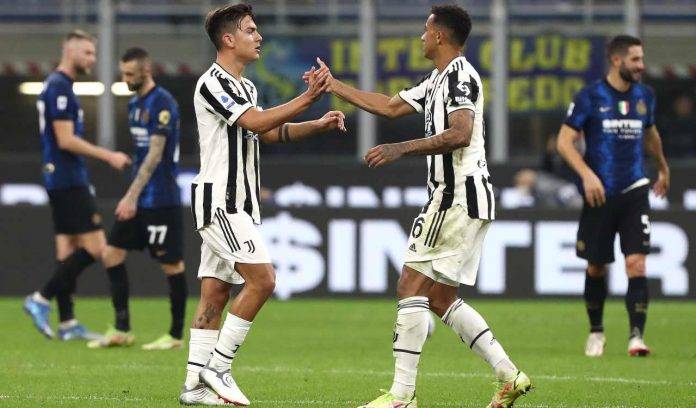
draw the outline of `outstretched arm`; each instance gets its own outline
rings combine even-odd
[[[395,118],[418,112],[398,95],[390,97],[384,94],[359,90],[333,77],[329,70],[328,80],[329,86],[326,92],[331,92],[346,101],[359,108],[374,114],[389,118]],[[324,62],[319,58],[316,59],[320,67],[320,71],[328,68]],[[311,73],[312,72],[306,72],[303,77],[306,81]]]
[[[147,154],[128,190],[124,196],[119,202],[115,211],[119,220],[126,220],[134,217],[137,211],[137,201],[144,187],[146,186],[155,170],[161,161],[166,142],[166,136],[158,135],[152,135],[150,139],[150,146]]]
[[[469,146],[473,130],[474,112],[468,109],[459,109],[449,114],[448,119],[451,127],[434,136],[426,138],[407,141],[398,143],[378,145],[369,150],[365,156],[365,160],[369,167],[378,167],[393,161],[403,156],[426,155],[447,153],[455,150],[459,148]]]
[[[344,112],[336,111],[329,111],[322,118],[310,121],[298,123],[286,123],[270,131],[260,135],[261,140],[267,143],[285,143],[294,142],[325,132],[336,129],[345,132],[346,130],[344,122],[345,118]]]
[[[308,89],[302,94],[290,101],[286,103],[263,111],[252,107],[245,112],[237,119],[237,123],[243,128],[258,134],[263,134],[272,130],[291,120],[306,110],[325,93],[330,85],[328,79],[330,75],[328,67],[311,73],[308,82]]]
[[[653,187],[655,194],[661,197],[667,196],[666,195],[670,185],[670,171],[665,157],[663,153],[661,138],[657,129],[654,125],[646,130],[644,141],[644,146],[646,151],[653,159],[658,171],[658,178]]]

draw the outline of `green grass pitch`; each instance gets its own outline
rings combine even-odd
[[[608,342],[604,358],[588,359],[582,353],[588,323],[580,301],[529,301],[477,300],[470,303],[482,313],[514,361],[532,377],[536,390],[519,400],[517,407],[696,407],[696,302],[656,301],[650,304],[646,340],[653,349],[653,357],[629,358],[626,354],[627,320],[622,301],[608,302],[605,320]],[[377,396],[380,388],[389,388],[392,376],[391,333],[395,313],[394,300],[294,300],[287,302],[272,301],[261,312],[235,362],[232,373],[255,407],[354,407]],[[84,343],[51,341],[41,338],[21,310],[21,298],[0,298],[0,406],[178,407],[177,397],[183,381],[187,351],[145,352],[138,347],[166,331],[169,323],[168,301],[164,299],[132,299],[131,308],[136,345],[127,349],[88,350]],[[494,389],[490,369],[460,341],[450,329],[438,322],[436,332],[424,347],[418,381],[419,407],[485,407]],[[101,330],[113,319],[109,299],[77,299],[77,314],[91,328]],[[188,322],[196,303],[190,300],[188,307]]]

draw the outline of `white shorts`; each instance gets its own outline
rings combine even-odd
[[[234,269],[236,263],[262,264],[271,262],[268,252],[260,234],[249,215],[243,212],[235,214],[229,214],[217,207],[212,218],[212,223],[198,230],[203,242],[201,246],[201,256],[198,274],[198,278],[213,277],[231,284],[240,284],[245,281]]]
[[[480,261],[482,248],[486,233],[491,224],[491,220],[473,219],[469,217],[464,206],[456,205],[447,210],[419,215],[415,220],[410,234],[405,257],[405,265],[425,275],[438,282],[457,287],[461,284],[474,286]]]

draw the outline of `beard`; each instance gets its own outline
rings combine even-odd
[[[86,75],[90,74],[91,70],[92,69],[82,66],[78,65],[74,67],[78,75]]]
[[[632,83],[636,83],[639,81],[640,77],[636,78],[632,72],[626,68],[622,66],[619,70],[619,74],[621,78],[627,82]]]
[[[135,92],[139,91],[142,87],[144,83],[145,82],[133,83],[128,83],[128,82],[126,83],[129,90],[129,91],[134,92]]]

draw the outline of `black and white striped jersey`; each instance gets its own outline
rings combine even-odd
[[[460,56],[452,60],[442,72],[435,69],[415,86],[401,91],[398,95],[417,111],[425,115],[425,137],[431,137],[440,133],[449,128],[448,115],[459,109],[467,109],[473,111],[475,115],[470,145],[445,154],[431,155],[427,156],[428,175],[427,180],[429,199],[422,212],[427,213],[446,210],[454,205],[461,205],[467,208],[469,217],[479,219],[495,219],[495,205],[492,186],[487,166],[484,142],[485,133],[483,119],[483,90],[480,76],[472,66],[464,57]]]
[[[199,229],[210,224],[217,208],[221,208],[228,213],[246,212],[256,224],[260,224],[260,213],[259,192],[260,188],[258,135],[237,125],[238,118],[250,108],[257,108],[257,90],[253,83],[244,77],[239,81],[215,63],[198,80],[194,96],[194,105],[199,136],[200,158],[200,171],[192,183],[191,202],[195,228]]]

